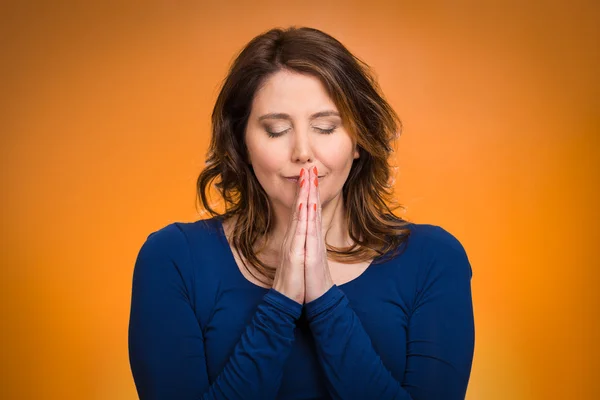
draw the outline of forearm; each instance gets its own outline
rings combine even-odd
[[[332,397],[338,399],[369,398],[410,400],[411,396],[401,386],[384,365],[372,346],[371,341],[356,314],[351,308],[348,299],[338,287],[334,286],[322,296],[316,300],[305,305],[307,316],[316,345],[318,358],[322,366],[327,379],[329,392]]]
[[[206,398],[241,399],[252,398],[271,399],[275,398],[281,382],[283,367],[289,356],[294,340],[295,321],[301,314],[301,305],[287,298],[275,290],[271,290],[265,295],[264,302],[259,306],[255,315],[236,346],[227,364],[210,389],[211,397]]]

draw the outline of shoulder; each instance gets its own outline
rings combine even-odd
[[[422,224],[410,223],[408,227],[410,234],[409,238],[420,247],[428,251],[441,252],[450,252],[465,253],[465,248],[455,235],[440,226],[428,224]]]
[[[149,246],[162,248],[167,247],[178,247],[195,237],[202,236],[217,236],[219,232],[219,224],[217,216],[212,218],[199,220],[192,222],[174,222],[152,232],[147,237],[144,246]]]
[[[174,222],[167,225],[150,233],[142,245],[138,255],[138,262],[142,260],[156,261],[168,259],[178,265],[182,265],[191,261],[193,251],[202,250],[200,249],[213,246],[212,241],[218,240],[220,225],[216,217],[215,218],[200,220],[193,222]]]
[[[421,280],[427,280],[436,279],[440,277],[446,277],[450,278],[455,277],[471,278],[472,274],[472,269],[465,248],[456,236],[440,226],[428,224],[421,224],[411,223],[408,227],[410,231],[410,235],[408,241],[408,246],[418,258],[418,263],[419,275]]]

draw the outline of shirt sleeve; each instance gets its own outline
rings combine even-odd
[[[464,399],[469,379],[474,349],[474,321],[470,282],[472,275],[472,269],[463,248],[457,240],[451,237],[426,250],[423,278],[417,293],[407,332],[407,359],[405,373],[402,383],[395,379],[376,353],[366,332],[344,293],[336,285],[319,298],[304,306],[316,344],[318,357],[327,379],[329,393],[334,399],[365,398],[415,400],[453,400]]]
[[[275,398],[281,382],[283,367],[290,353],[294,337],[295,322],[301,314],[302,306],[272,289],[265,295],[254,316],[242,335],[225,367],[214,382],[209,381],[205,357],[203,333],[193,310],[186,281],[183,277],[190,269],[191,260],[189,246],[183,232],[176,225],[172,224],[150,235],[139,252],[133,272],[132,295],[128,337],[130,365],[140,400],[177,399],[245,399],[252,398],[271,399]]]

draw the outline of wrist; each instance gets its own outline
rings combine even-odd
[[[304,304],[304,311],[309,321],[314,321],[329,314],[335,308],[346,298],[339,286],[333,285],[330,289],[321,296],[309,302]]]
[[[318,285],[310,287],[307,286],[304,302],[305,304],[313,301],[318,299],[330,290],[334,285],[334,284],[330,278],[329,280],[319,281]]]
[[[285,285],[274,284],[272,287],[272,290],[285,297],[290,300],[294,301],[300,305],[302,305],[305,296],[303,292],[298,292],[297,290],[289,291],[291,290],[286,290]]]
[[[280,311],[290,316],[293,320],[297,320],[299,318],[302,311],[303,305],[294,300],[282,293],[273,288],[271,288],[266,294],[263,299],[266,302]]]

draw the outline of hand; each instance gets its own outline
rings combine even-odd
[[[302,305],[305,300],[305,273],[304,269],[305,261],[305,250],[307,230],[307,206],[309,195],[309,172],[302,168],[296,192],[296,197],[294,201],[287,232],[284,237],[280,251],[280,262],[276,271],[272,288]]]
[[[327,254],[325,241],[322,232],[322,227],[321,206],[318,185],[318,175],[316,167],[309,169],[309,185],[307,222],[306,243],[305,247],[304,268],[305,292],[304,303],[310,302],[318,298],[326,292],[334,285],[331,277],[327,260]]]

